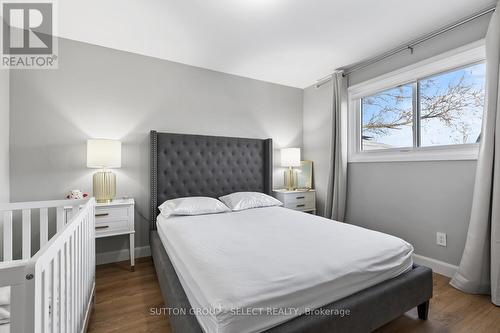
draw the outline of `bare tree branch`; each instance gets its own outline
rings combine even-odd
[[[464,122],[464,116],[471,113],[477,117],[484,104],[484,97],[485,93],[483,88],[476,88],[473,84],[468,83],[464,74],[458,79],[448,85],[443,91],[436,80],[428,79],[419,83],[421,92],[430,92],[420,94],[421,121],[437,119],[445,126],[461,134],[461,143],[468,142],[472,129],[470,124]],[[389,130],[401,130],[404,126],[413,125],[413,109],[411,104],[412,98],[411,94],[406,93],[403,86],[395,89],[372,96],[363,99],[363,106],[377,109],[368,120],[363,121],[363,134],[376,136],[387,135]]]

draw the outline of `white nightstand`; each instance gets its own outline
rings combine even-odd
[[[134,211],[135,199],[118,199],[113,201],[110,203],[100,203],[96,204],[95,213],[95,238],[102,238],[128,234],[130,242],[130,257],[131,271],[134,271],[135,261],[135,246]],[[66,209],[66,217],[68,221],[72,213],[70,209]]]
[[[95,238],[101,238],[129,234],[130,244],[130,257],[131,271],[134,271],[135,261],[135,247],[134,210],[134,206],[135,204],[134,199],[118,199],[113,201],[110,203],[102,204],[100,203],[96,204],[95,218]]]
[[[316,214],[316,205],[315,190],[297,190],[293,191],[281,190],[273,190],[273,195],[279,200],[283,203],[285,208]]]

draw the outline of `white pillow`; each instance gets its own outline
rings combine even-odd
[[[275,206],[280,206],[284,204],[275,198],[260,192],[237,192],[224,196],[218,198],[233,211],[239,211],[252,208],[264,207]]]
[[[208,197],[186,197],[184,198],[179,198],[165,201],[163,204],[158,207],[160,211],[163,216],[168,217],[172,215],[198,215],[220,213],[226,212],[230,212],[230,209],[220,201],[216,199]]]

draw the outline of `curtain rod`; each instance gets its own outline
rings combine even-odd
[[[413,48],[418,45],[443,34],[483,16],[495,11],[497,5],[495,5],[462,19],[414,40],[408,42],[398,47],[374,57],[361,61],[356,64],[344,67],[343,75],[347,76],[357,71],[379,62],[394,55],[404,51],[409,50],[413,53]],[[317,81],[316,87],[317,89],[331,80],[331,74],[318,80]]]

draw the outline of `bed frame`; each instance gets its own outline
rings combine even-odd
[[[77,333],[86,331],[92,308],[95,289],[95,199],[87,200],[66,200],[0,204],[0,220],[3,226],[3,257],[0,263],[0,287],[4,293],[10,286],[10,324],[10,333],[60,332]],[[39,224],[40,236],[39,247],[32,246],[31,228],[35,223]],[[22,238],[20,243],[13,235],[13,230],[17,229],[16,224],[22,227]],[[53,225],[57,232],[52,236],[49,232]],[[21,249],[21,258],[17,259],[14,254]],[[33,214],[37,219],[32,219]]]
[[[217,197],[237,191],[255,191],[271,194],[272,182],[272,140],[237,138],[151,132],[151,227],[150,238],[151,250],[163,297],[168,307],[190,310],[191,306],[156,230],[156,217],[159,213],[157,207],[166,200],[188,196],[202,196]],[[415,265],[413,269],[399,276],[322,307],[313,314],[303,315],[268,330],[273,333],[286,332],[370,332],[398,317],[414,307],[418,307],[419,319],[427,319],[430,298],[432,297],[432,272],[429,268]],[[170,322],[173,332],[186,333],[203,332],[195,316],[188,313],[170,316]],[[333,310],[348,309],[351,314],[343,317],[329,315]]]

